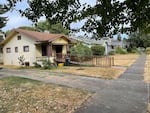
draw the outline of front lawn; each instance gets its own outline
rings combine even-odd
[[[78,89],[76,89],[65,87],[52,84],[48,84],[37,81],[32,80],[23,78],[15,77],[6,77],[0,79],[0,113],[71,113],[91,96],[91,93]]]
[[[150,55],[147,55],[146,58],[145,67],[144,74],[144,78],[147,83],[150,83]]]
[[[117,54],[112,56],[113,58],[114,56],[114,65],[117,66],[129,67],[130,66],[139,58],[139,54],[126,54],[122,55],[118,54],[117,56]]]
[[[115,79],[119,77],[125,70],[127,68],[110,68],[94,67],[81,67],[81,70],[80,67],[62,67],[64,68],[60,68],[53,70],[50,71],[61,73],[64,73],[77,75],[84,76],[94,77],[108,79]]]
[[[144,73],[144,78],[145,82],[149,84],[150,82],[150,54],[146,56],[145,68]],[[148,103],[148,111],[146,112],[150,113],[150,103]]]

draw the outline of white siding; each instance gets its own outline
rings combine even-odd
[[[36,61],[36,48],[34,43],[35,41],[31,38],[28,37],[24,35],[21,35],[21,40],[17,40],[17,36],[19,35],[16,35],[14,36],[5,44],[3,48],[4,58],[4,65],[20,65],[18,59],[18,57],[22,56],[23,54],[26,62],[27,60],[30,64],[31,67],[34,64],[32,63]],[[23,46],[29,46],[29,52],[24,52],[23,50]],[[11,53],[7,53],[6,50],[6,48],[11,48]],[[15,52],[15,47],[18,47],[18,53]]]

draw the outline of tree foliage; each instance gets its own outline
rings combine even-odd
[[[4,27],[6,25],[7,19],[6,17],[1,16],[1,14],[3,14],[7,12],[8,10],[4,5],[0,4],[0,28]]]
[[[66,28],[71,29],[70,26],[71,22],[76,22],[82,20],[86,20],[84,24],[81,28],[82,30],[93,34],[98,37],[105,36],[110,36],[119,32],[124,33],[128,31],[132,31],[132,32],[137,30],[137,28],[143,29],[149,25],[150,23],[150,12],[149,14],[150,8],[150,4],[149,0],[124,0],[123,2],[116,0],[97,0],[94,6],[89,5],[85,4],[80,4],[79,0],[28,0],[29,8],[23,11],[20,10],[21,14],[36,22],[38,18],[42,17],[40,16],[45,16],[48,21],[52,24],[60,23]],[[16,1],[23,1],[21,0],[7,0],[10,2],[8,6],[11,7],[15,5]],[[128,28],[127,24],[130,24]]]
[[[60,33],[68,35],[70,31],[67,29],[63,27],[61,23],[52,24],[52,25],[48,22],[50,21],[45,20],[47,21],[42,21],[37,23],[35,27],[37,30],[45,32],[43,31],[49,31],[51,33],[55,33],[60,34]]]
[[[136,47],[144,47],[145,48],[150,47],[150,36],[148,34],[141,31],[137,31],[139,32],[134,32],[131,34],[130,35],[128,41],[130,45],[131,48]]]
[[[76,45],[70,49],[70,53],[73,55],[77,56],[78,57],[80,62],[83,60],[84,60],[85,57],[91,57],[92,56],[92,52],[90,48],[86,46],[81,43],[77,43],[77,45]]]
[[[120,32],[117,36],[117,40],[119,41],[123,40],[122,39]]]
[[[18,27],[21,29],[34,31],[38,31],[36,28],[27,26],[20,26],[22,27]]]
[[[105,51],[105,47],[100,45],[95,45],[91,47],[91,48],[93,55],[100,55],[98,56],[104,55]]]

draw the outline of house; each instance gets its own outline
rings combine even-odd
[[[101,45],[105,47],[105,55],[108,55],[110,51],[115,51],[116,48],[119,47],[126,49],[126,48],[128,45],[128,43],[126,41],[122,40],[121,41],[115,40],[111,38],[107,37],[104,37],[100,39],[96,39],[98,40],[91,38],[77,37],[71,37],[71,39],[78,40],[76,41],[82,42],[82,43],[90,48],[92,47],[90,46],[97,45]]]
[[[127,41],[123,40],[120,41],[116,40],[113,39],[111,42],[111,47],[110,51],[116,51],[114,50],[118,47],[122,47],[120,48],[126,49],[129,45]]]
[[[82,42],[82,43],[90,48],[94,45],[101,45],[105,47],[105,53],[103,54],[107,55],[108,54],[111,47],[110,48],[111,39],[107,37],[104,37],[98,40],[89,38],[77,37],[79,38],[75,37],[71,37],[71,39],[78,40],[76,41]]]
[[[19,29],[13,29],[2,43],[3,47],[3,57],[4,65],[20,65],[19,62],[18,58],[21,56],[24,56],[26,62],[32,67],[34,62],[39,62],[43,60],[49,58],[53,63],[54,58],[57,57],[57,54],[67,54],[67,51],[72,42],[68,37],[62,34],[51,34],[44,32],[31,31],[27,30]]]

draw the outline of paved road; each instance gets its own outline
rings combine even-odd
[[[37,72],[33,70],[5,70],[7,69],[0,70],[0,75],[6,76],[6,75],[10,76],[11,75],[24,77],[42,81],[50,83],[54,83],[63,85],[71,87],[80,88],[91,91],[95,92],[95,93],[90,100],[81,107],[81,108],[77,109],[75,113],[146,113],[147,103],[147,90],[146,85],[143,80],[143,76],[145,59],[145,55],[142,55],[132,66],[128,68],[124,74],[117,80],[106,80],[95,78],[86,77],[70,75],[46,72]]]

